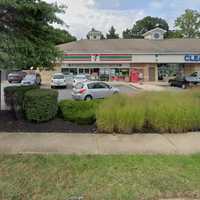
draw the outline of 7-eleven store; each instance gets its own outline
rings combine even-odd
[[[129,81],[130,81],[132,55],[128,54],[85,54],[81,53],[83,54],[64,54],[64,60],[62,63],[62,72],[66,74],[89,74],[94,77],[97,78],[104,80]]]
[[[59,45],[58,48],[64,52],[64,58],[61,62],[61,71],[66,74],[89,74],[92,76],[97,77],[101,80],[130,81],[137,81],[139,73],[143,75],[144,81],[154,81],[163,80],[163,78],[181,74],[190,74],[194,72],[200,71],[200,39],[164,39],[165,30],[158,28],[156,28],[144,34],[144,39],[125,39],[103,40],[81,40],[74,42]]]

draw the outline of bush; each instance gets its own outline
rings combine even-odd
[[[5,102],[8,107],[14,112],[16,117],[19,118],[20,118],[23,113],[23,102],[25,93],[30,90],[40,88],[37,86],[10,86],[5,88],[4,87],[4,92]]]
[[[133,96],[127,96],[123,95],[111,98],[104,101],[99,107],[97,114],[97,127],[100,132],[114,133],[112,132],[121,133],[151,132],[164,133],[173,133],[193,131],[200,130],[200,96],[198,91],[187,91],[185,92],[174,93],[172,92],[148,92],[140,94]]]
[[[58,108],[57,102],[58,92],[53,90],[43,89],[37,89],[29,91],[25,94],[23,109],[24,108],[26,118],[30,121],[41,122],[47,121],[54,118],[56,116]]]
[[[81,125],[89,124],[93,124],[96,120],[96,110],[98,106],[99,102],[100,101],[78,101],[68,100],[64,100],[59,103],[59,109],[64,120],[74,122],[78,124],[83,124]]]

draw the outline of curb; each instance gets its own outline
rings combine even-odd
[[[136,89],[141,90],[143,89],[132,84],[130,84],[128,85]]]

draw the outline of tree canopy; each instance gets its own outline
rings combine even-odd
[[[184,14],[177,18],[175,22],[175,25],[178,30],[180,30],[181,34],[186,38],[199,38],[200,34],[200,13],[197,11],[189,9],[187,9]]]
[[[119,34],[116,33],[116,28],[115,30],[114,26],[111,26],[111,27],[107,34],[106,33],[106,38],[109,39],[118,39],[119,38]]]
[[[51,25],[53,24],[65,25],[61,19],[57,17],[56,13],[64,13],[64,7],[56,4],[49,4],[41,0],[0,0],[0,5],[0,69],[7,68],[5,69],[19,68],[42,67],[48,68],[52,67],[52,65],[61,54],[55,46],[57,44],[61,43],[76,40],[67,31],[63,30],[56,29]]]
[[[134,24],[132,29],[127,29],[124,31],[123,32],[123,37],[124,39],[137,38],[143,38],[143,34],[148,31],[153,29],[157,27],[161,28],[167,31],[169,30],[169,26],[165,19],[155,17],[148,16],[144,18],[140,20],[139,20]]]

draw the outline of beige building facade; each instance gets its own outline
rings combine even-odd
[[[59,45],[58,48],[63,51],[63,59],[59,63],[62,72],[66,74],[83,74],[83,73],[97,76],[101,79],[104,79],[112,81],[138,81],[140,75],[142,74],[144,81],[161,81],[165,77],[173,76],[179,73],[185,74],[189,74],[195,71],[200,71],[200,39],[164,39],[164,35],[166,31],[159,28],[156,28],[144,34],[144,39],[132,39],[90,40],[82,40],[65,44]]]

